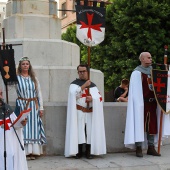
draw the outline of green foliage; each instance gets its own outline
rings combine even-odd
[[[164,45],[170,45],[170,39],[169,37],[170,33],[170,1],[168,0],[114,0],[112,5],[107,5],[106,14],[106,29],[105,40],[99,45],[91,48],[91,68],[99,69],[104,73],[105,79],[105,90],[109,90],[113,89],[120,84],[121,79],[126,78],[130,79],[130,75],[134,68],[139,64],[138,57],[142,51],[148,51],[152,54],[153,62],[163,63]],[[62,39],[73,42],[79,45],[81,50],[81,61],[87,63],[87,48],[79,42],[76,38],[75,31],[76,33],[76,26],[67,29],[66,35],[62,35]]]

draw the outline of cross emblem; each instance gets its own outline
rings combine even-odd
[[[4,120],[0,120],[0,126],[3,125],[4,124],[4,126],[5,130],[10,130],[10,128],[8,124],[8,123],[12,123],[11,122],[9,118],[5,120],[5,125],[4,122]]]
[[[88,89],[85,89],[85,93],[83,93],[81,97],[85,97],[89,95],[88,93]],[[101,103],[102,99],[100,92],[98,92],[100,96],[99,99]]]
[[[79,28],[81,29],[86,28],[88,28],[87,37],[92,40],[92,38],[91,29],[92,29],[102,32],[102,29],[101,31],[100,26],[103,24],[100,24],[92,25],[92,22],[94,14],[88,14],[87,12],[87,16],[88,24],[87,24],[82,21],[79,22],[83,25]]]
[[[102,101],[102,97],[99,97],[100,103]],[[100,92],[98,92],[100,96],[101,96]]]
[[[81,97],[82,97],[82,98],[87,96],[88,94],[88,89],[85,89],[85,93],[83,93]]]
[[[154,87],[157,87],[157,92],[161,92],[161,88],[165,88],[165,83],[161,83],[161,78],[157,78],[157,83],[154,82]]]

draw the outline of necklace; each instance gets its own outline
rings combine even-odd
[[[25,78],[29,77],[29,75],[27,74],[23,75],[25,74],[21,74],[21,76]]]

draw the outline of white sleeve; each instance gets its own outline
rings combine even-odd
[[[37,88],[38,98],[40,106],[40,109],[38,110],[44,110],[43,107],[43,97],[42,96],[40,84],[37,78],[36,77],[37,83]]]

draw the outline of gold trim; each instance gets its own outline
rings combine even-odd
[[[166,114],[170,114],[170,109],[168,112],[164,111],[160,104],[159,104],[155,90],[153,83],[153,70],[162,71],[168,71],[166,70],[161,70],[155,69],[151,69],[151,79],[154,93],[155,98],[157,102],[157,106],[158,104],[159,106],[160,107],[162,112]]]

